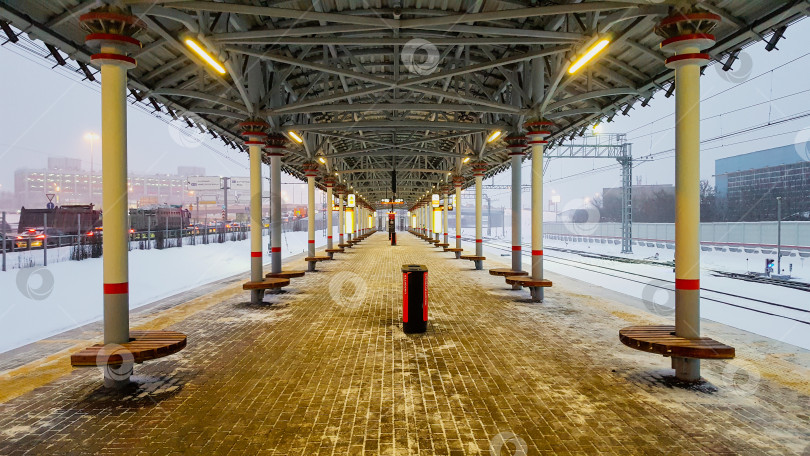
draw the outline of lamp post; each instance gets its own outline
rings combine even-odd
[[[100,138],[98,134],[91,132],[84,134],[84,139],[90,141],[90,164],[89,187],[89,199],[88,203],[92,203],[93,195],[93,175],[94,165],[93,167],[94,159],[94,154],[93,149],[94,141]]]

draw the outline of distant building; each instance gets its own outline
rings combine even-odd
[[[726,205],[726,218],[730,221],[750,221],[775,220],[777,215],[777,197],[782,197],[782,217],[787,220],[806,220],[810,215],[810,142],[764,150],[716,160],[715,165],[715,184],[717,197]]]
[[[14,191],[17,209],[21,206],[32,208],[44,207],[48,202],[47,194],[52,194],[54,204],[94,204],[99,207],[102,203],[102,184],[101,171],[95,168],[91,179],[90,171],[81,169],[81,160],[62,157],[49,157],[47,169],[16,169],[15,174],[15,184]],[[143,174],[130,174],[128,178],[129,192],[129,202],[131,206],[137,206],[139,201],[157,201],[157,203],[186,204],[194,200],[187,192],[187,175]],[[193,170],[195,175],[200,171],[204,174],[204,167],[178,167],[178,171],[183,170]]]

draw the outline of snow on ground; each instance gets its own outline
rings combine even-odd
[[[101,319],[103,306],[102,283],[102,258],[79,261],[67,261],[49,264],[48,268],[36,267],[0,272],[0,288],[2,295],[0,302],[0,353],[59,333]],[[161,250],[132,250],[129,256],[130,310],[198,286],[248,271],[250,266],[250,241],[245,240],[218,244],[199,244]],[[284,232],[282,239],[282,254],[284,258],[304,252],[306,248],[307,231]],[[325,233],[320,231],[316,233],[316,243],[325,245]],[[266,248],[270,238],[264,236],[262,245]],[[41,255],[40,251],[28,253]],[[264,259],[269,262],[269,254]]]
[[[768,314],[755,312],[738,306],[793,318],[802,321],[810,321],[810,293],[795,289],[712,276],[712,270],[733,272],[764,271],[765,259],[776,256],[758,253],[701,251],[701,314],[704,318],[810,350],[810,325]],[[671,288],[673,284],[660,282],[656,279],[674,281],[673,267],[626,263],[587,257],[576,254],[556,251],[551,248],[564,248],[638,259],[651,258],[657,253],[660,261],[673,261],[674,250],[647,246],[633,246],[633,254],[622,255],[620,245],[563,241],[544,239],[545,255],[544,268],[549,271],[588,282],[639,299],[648,311],[674,319],[674,292],[661,289],[654,285]],[[508,227],[503,237],[499,228],[490,239],[485,235],[485,255],[506,260],[512,253],[491,246],[511,246],[511,233]],[[802,257],[782,257],[782,268],[788,270],[793,263],[793,276],[800,279],[810,277],[810,264],[805,264]],[[464,227],[461,234],[466,237],[474,237],[474,229]],[[523,230],[523,243],[530,243],[530,230]],[[531,270],[530,257],[524,256],[524,270]],[[755,300],[803,309],[793,310],[760,302]],[[639,277],[627,273],[638,274],[648,277]]]

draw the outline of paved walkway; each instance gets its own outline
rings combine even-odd
[[[377,234],[292,283],[283,293],[266,296],[267,305],[253,306],[236,279],[209,293],[172,306],[156,306],[149,315],[137,318],[133,327],[186,331],[189,347],[176,355],[136,367],[136,386],[120,393],[103,390],[98,369],[69,370],[64,351],[0,373],[0,388],[6,389],[0,408],[0,454],[270,454],[274,455],[355,454],[618,454],[810,454],[810,371],[759,343],[755,348],[744,345],[755,338],[721,325],[706,323],[705,331],[726,342],[737,343],[739,358],[732,363],[704,361],[704,375],[713,384],[687,390],[668,383],[667,359],[627,349],[618,342],[618,329],[629,324],[663,322],[660,318],[613,299],[582,294],[585,284],[557,277],[543,304],[530,303],[527,291],[512,291],[502,280],[402,232],[397,247],[389,247],[385,235]],[[425,335],[404,335],[401,329],[401,263],[426,264],[430,271],[431,322]],[[303,268],[300,257],[284,267]],[[486,267],[505,267],[504,262],[489,260]]]

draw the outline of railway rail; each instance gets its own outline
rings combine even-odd
[[[801,308],[704,287],[701,287],[701,299],[737,308],[756,313],[789,320],[810,326],[810,308]],[[544,255],[544,261],[571,266],[592,272],[628,281],[642,284],[674,293],[674,281],[627,271],[620,269],[553,255]],[[499,250],[512,253],[511,245],[503,244],[485,240],[484,245]],[[780,310],[794,311],[806,316],[806,320],[776,313]],[[720,297],[738,299],[749,305],[727,301]],[[749,307],[756,304],[767,306],[768,310]],[[462,239],[475,242],[473,238],[463,237]],[[525,256],[531,256],[525,251],[521,254]],[[611,255],[605,255],[605,259],[610,259]],[[597,258],[592,253],[588,257]],[[771,285],[780,286],[779,284],[771,283]],[[670,266],[665,264],[658,264],[662,266]],[[668,308],[654,304],[659,307]]]
[[[714,270],[716,271],[712,271],[712,275],[716,276],[748,281],[753,282],[766,284],[786,287],[804,291],[810,292],[810,283],[781,279],[770,277],[765,277],[748,274],[733,273]]]

